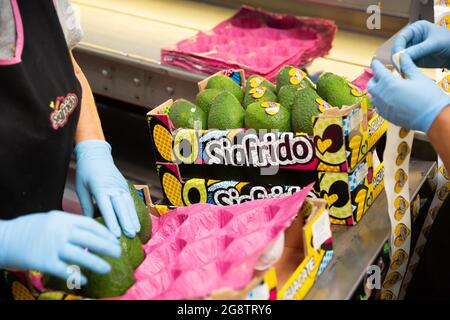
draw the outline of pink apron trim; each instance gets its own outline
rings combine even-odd
[[[21,62],[22,52],[23,52],[24,40],[23,27],[22,20],[19,8],[17,2],[17,0],[11,0],[11,3],[15,20],[16,30],[16,48],[14,57],[13,57],[9,59],[0,59],[0,65],[11,65],[16,64]]]

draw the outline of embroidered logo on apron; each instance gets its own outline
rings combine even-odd
[[[70,116],[73,112],[78,104],[78,98],[76,94],[70,93],[65,96],[66,97],[61,96],[56,98],[56,100],[51,102],[49,106],[54,111],[50,115],[50,121],[54,130],[57,130],[65,126]]]

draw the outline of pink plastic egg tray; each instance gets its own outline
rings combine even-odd
[[[212,74],[225,69],[244,69],[247,75],[258,74],[272,80],[276,77],[277,73],[282,66],[287,65],[303,66],[318,57],[328,54],[337,29],[336,24],[332,21],[318,18],[298,17],[286,15],[279,15],[245,6],[243,6],[239,12],[231,18],[221,23],[209,32],[200,32],[194,37],[184,40],[169,48],[162,49],[161,56],[161,63],[172,65],[198,73]]]
[[[154,219],[154,231],[151,241],[143,247],[147,255],[144,261],[135,272],[136,282],[125,295],[117,299],[135,300],[150,299],[180,299],[203,298],[220,289],[238,290],[244,288],[252,279],[258,259],[291,223],[299,211],[310,190],[310,186],[289,197],[254,201],[228,207],[221,207],[205,204],[196,205],[176,209],[161,217]]]

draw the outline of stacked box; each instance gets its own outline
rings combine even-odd
[[[151,111],[147,115],[161,183],[168,204],[174,206],[183,206],[201,202],[225,205],[256,199],[286,195],[306,186],[311,183],[315,184],[311,197],[325,198],[328,202],[332,224],[353,225],[357,224],[383,188],[383,166],[376,159],[375,147],[386,132],[387,122],[371,109],[367,99],[363,99],[361,103],[350,107],[326,110],[321,114],[313,119],[313,137],[303,133],[258,131],[245,129],[217,130],[176,129],[171,122],[167,113],[174,101],[169,100]],[[245,86],[245,76],[241,70],[228,70],[221,73],[230,77],[241,86]],[[198,84],[203,91],[209,78]]]

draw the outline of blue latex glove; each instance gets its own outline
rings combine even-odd
[[[431,79],[422,73],[407,54],[402,54],[400,60],[401,70],[408,79],[404,79],[391,73],[381,62],[374,60],[372,66],[375,75],[370,81],[367,88],[372,96],[372,101],[380,115],[389,121],[395,124],[409,129],[422,131],[427,133],[438,115],[444,108],[450,105],[450,97]]]
[[[0,269],[14,269],[33,270],[51,274],[67,280],[69,265],[75,265],[86,268],[94,272],[102,274],[110,272],[111,266],[105,261],[93,253],[105,255],[117,258],[122,254],[119,242],[109,230],[91,218],[79,216],[57,211],[46,213],[38,213],[6,221],[0,219]],[[86,277],[81,274],[81,286],[86,283]]]
[[[94,208],[92,198],[94,198],[96,202],[108,228],[118,237],[120,237],[122,229],[127,237],[135,238],[136,233],[140,231],[140,225],[128,185],[124,177],[115,166],[111,153],[111,147],[107,142],[99,140],[88,140],[80,143],[75,147],[75,153],[77,166],[76,171],[76,191],[80,201],[81,206],[85,215],[91,217],[94,215]]]
[[[403,29],[397,36],[392,49],[392,55],[406,49],[406,52],[419,67],[426,68],[450,68],[450,30],[427,21],[419,21]]]

